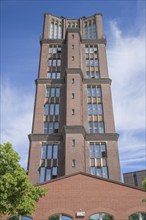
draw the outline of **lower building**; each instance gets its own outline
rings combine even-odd
[[[36,206],[36,210],[32,217],[25,217],[21,220],[83,220],[146,220],[146,204],[142,201],[145,197],[145,193],[144,190],[118,182],[84,173],[79,172],[58,178],[45,183],[40,184],[41,188],[42,187],[48,188],[48,191],[44,197],[40,199]],[[7,218],[2,219],[6,220]]]
[[[124,179],[124,183],[135,186],[143,188],[142,183],[142,182],[144,179],[145,177],[146,179],[146,170],[139,170],[141,171],[137,171],[125,173],[123,175]]]

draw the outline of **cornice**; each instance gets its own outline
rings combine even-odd
[[[64,39],[51,39],[47,38],[43,38],[40,40],[40,44],[62,44],[64,41]]]
[[[91,85],[89,84],[95,85],[93,84],[98,85],[99,83],[99,85],[103,84],[107,84],[111,85],[112,80],[108,78],[104,78],[96,79],[97,78],[85,79],[84,77],[83,82],[83,84],[86,84]]]
[[[43,78],[45,79],[36,79],[35,82],[37,84],[62,84],[60,85],[64,84],[65,80],[64,82],[64,79],[49,79]]]
[[[119,137],[119,134],[115,133],[104,133],[102,134],[86,134],[85,140],[86,139],[88,141],[117,141]]]
[[[62,131],[63,136],[65,134],[82,134],[83,136],[84,138],[86,134],[85,128],[82,126],[77,125],[79,126],[68,126],[64,125]]]
[[[94,45],[95,44],[102,44],[106,45],[107,42],[105,38],[101,38],[103,39],[83,39],[82,38],[81,43],[86,44]]]
[[[29,134],[28,137],[30,141],[62,141],[62,136],[59,132],[58,134],[54,133],[56,134]]]

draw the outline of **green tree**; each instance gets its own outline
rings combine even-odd
[[[142,182],[143,189],[146,191],[146,176]],[[142,201],[145,202],[146,202],[146,198]]]
[[[0,216],[5,215],[16,215],[21,216],[26,215],[30,215],[34,212],[35,208],[35,204],[39,199],[40,198],[45,195],[47,189],[39,187],[40,186],[34,186],[30,183],[27,175],[25,170],[19,165],[20,158],[17,152],[14,151],[11,144],[10,143],[6,143],[4,144],[0,144]]]

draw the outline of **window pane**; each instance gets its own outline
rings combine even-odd
[[[47,77],[47,78],[51,79],[51,72],[48,72]]]
[[[48,132],[48,122],[44,122],[44,133],[47,134]]]
[[[98,97],[101,97],[101,88],[99,86],[97,89],[97,93]]]
[[[49,134],[53,133],[53,123],[51,121],[49,124]]]
[[[57,66],[60,66],[61,64],[61,60],[59,58],[57,61]]]
[[[104,123],[103,122],[99,122],[99,133],[104,133]]]
[[[46,146],[44,146],[46,145],[42,146],[42,154],[41,158],[44,159],[46,158]]]
[[[95,167],[90,167],[90,174],[95,175]]]
[[[90,158],[95,158],[94,151],[94,145],[90,145]]]
[[[105,166],[103,167],[102,168],[102,174],[104,178],[108,178],[108,176],[107,167]]]
[[[56,121],[54,124],[54,133],[58,133],[59,125],[58,121],[57,123]]]
[[[93,114],[96,115],[97,115],[97,104],[93,104]]]
[[[53,59],[53,66],[56,66],[56,61],[57,60]]]
[[[60,88],[56,88],[56,97],[60,97]]]
[[[49,97],[50,95],[50,87],[47,87],[46,90],[46,96]]]
[[[49,104],[45,104],[44,109],[44,115],[48,115],[49,113]]]
[[[92,104],[88,104],[88,115],[92,115]]]
[[[95,121],[94,124],[94,133],[98,133],[98,122]]]
[[[59,104],[55,104],[55,115],[59,115]]]
[[[46,181],[51,180],[51,169],[47,168],[46,171]]]
[[[41,167],[40,170],[40,182],[44,182],[45,178],[45,167]]]
[[[53,159],[57,159],[58,157],[58,145],[54,145],[53,150]]]
[[[50,104],[50,115],[54,115],[54,104]]]
[[[100,74],[97,70],[96,73],[96,78],[100,78]]]
[[[48,66],[52,66],[52,60],[50,58],[48,61]]]
[[[52,175],[55,176],[57,176],[57,167],[53,167],[52,171]]]
[[[103,114],[102,108],[102,104],[100,102],[98,105],[98,114],[101,115]]]
[[[96,67],[99,66],[99,62],[98,59],[95,59],[95,65]]]
[[[96,88],[94,86],[92,89],[92,96],[95,97],[96,97]]]
[[[90,77],[90,72],[88,70],[86,73],[88,80]]]
[[[97,143],[95,148],[96,158],[101,158],[100,149],[99,143],[98,145]]]
[[[87,96],[90,97],[91,97],[91,88],[87,88]]]
[[[52,158],[52,145],[48,145],[48,147],[47,158],[50,159]]]
[[[86,66],[89,67],[90,65],[89,59],[86,59]]]
[[[60,79],[60,72],[57,72],[57,79]]]
[[[51,88],[51,97],[55,97],[55,88]]]
[[[99,167],[97,167],[97,176],[102,176],[101,173],[101,168]]]
[[[55,79],[56,77],[56,73],[54,72],[52,72],[52,79]]]
[[[93,123],[91,122],[89,122],[89,133],[93,133]]]

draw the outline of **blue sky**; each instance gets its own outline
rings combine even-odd
[[[83,16],[89,16],[99,12],[103,14],[104,26],[104,32],[107,38],[107,54],[109,70],[109,75],[112,80],[112,91],[116,130],[120,134],[119,143],[119,147],[121,167],[121,172],[129,172],[146,168],[145,159],[145,95],[145,24],[146,20],[145,5],[145,1],[140,0],[122,1],[103,0],[89,1],[80,0],[72,1],[67,0],[65,1],[60,0],[49,1],[37,0],[23,1],[19,0],[15,1],[11,0],[1,1],[1,119],[1,136],[2,142],[10,141],[13,145],[16,151],[20,154],[22,167],[26,167],[28,150],[29,144],[27,136],[31,131],[34,100],[35,92],[35,85],[34,81],[37,77],[39,60],[39,40],[43,27],[43,13],[48,12],[58,16],[64,16],[70,18],[77,18]]]

